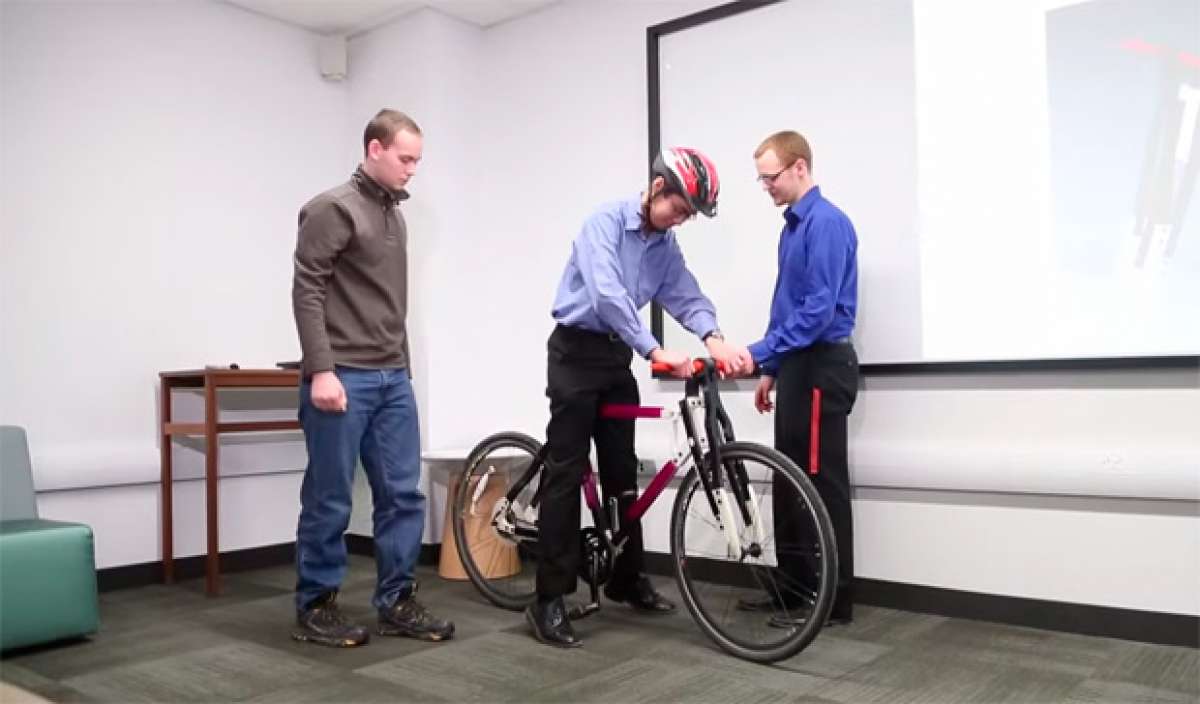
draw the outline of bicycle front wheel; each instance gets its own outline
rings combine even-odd
[[[677,492],[671,522],[672,552],[680,594],[701,629],[723,649],[739,657],[758,662],[773,662],[792,656],[807,646],[823,627],[833,601],[837,575],[837,557],[832,524],[816,489],[789,458],[772,448],[749,442],[732,442],[722,446],[722,492],[707,493],[698,468],[693,468]],[[729,481],[740,481],[746,501],[739,505]]]
[[[536,494],[541,480],[541,443],[526,434],[507,432],[491,436],[480,442],[471,452],[458,479],[451,502],[453,533],[461,563],[469,579],[485,598],[497,606],[519,611],[533,601],[538,558]]]

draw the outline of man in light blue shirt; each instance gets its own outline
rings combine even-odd
[[[689,355],[661,347],[637,312],[653,299],[685,327],[704,341],[710,355],[733,368],[735,349],[726,343],[719,330],[715,309],[687,268],[672,229],[701,212],[710,218],[715,214],[719,182],[715,167],[702,153],[686,148],[663,149],[654,161],[651,184],[642,195],[602,206],[588,218],[574,243],[551,312],[557,324],[548,342],[548,389],[552,416],[547,429],[548,452],[538,519],[540,556],[537,578],[537,600],[525,614],[538,640],[561,648],[581,645],[567,617],[563,596],[576,590],[579,569],[580,485],[587,466],[592,439],[596,442],[599,478],[605,497],[617,497],[619,515],[624,515],[637,496],[634,420],[600,420],[597,414],[602,403],[639,405],[639,389],[629,367],[634,352],[652,361],[669,364],[677,377],[691,375]],[[656,591],[645,574],[641,526],[626,524],[630,536],[604,589],[607,597],[646,613],[669,613],[675,606]]]
[[[555,298],[552,315],[559,324],[595,332],[614,333],[640,356],[649,359],[660,345],[638,314],[652,299],[656,301],[685,328],[702,338],[717,329],[716,313],[712,303],[701,291],[695,278],[687,268],[674,230],[654,231],[643,228],[641,198],[632,196],[602,206],[588,218],[576,240]],[[673,223],[689,217],[681,211],[679,215],[671,214]]]

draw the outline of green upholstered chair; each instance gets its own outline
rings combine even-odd
[[[26,433],[19,426],[0,426],[0,651],[95,633],[98,626],[98,603],[92,530],[86,525],[38,519]]]

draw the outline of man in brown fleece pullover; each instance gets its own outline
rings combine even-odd
[[[424,525],[425,496],[419,491],[420,453],[417,409],[411,385],[409,343],[406,328],[407,296],[407,231],[399,203],[409,197],[405,187],[420,163],[423,139],[418,125],[404,113],[383,109],[368,123],[363,136],[364,160],[348,182],[314,197],[300,210],[293,289],[293,305],[303,356],[299,414],[309,455],[301,492],[301,510],[297,532],[296,639],[337,647],[361,646],[369,640],[367,628],[347,621],[337,607],[336,596],[346,570],[347,558],[343,536],[349,523],[354,472],[360,458],[372,490],[378,580],[373,602],[378,614],[377,633],[440,641],[453,635],[453,623],[433,617],[417,600],[414,573]]]

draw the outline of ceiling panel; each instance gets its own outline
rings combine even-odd
[[[366,31],[402,15],[426,7],[430,7],[478,26],[485,27],[523,15],[554,3],[559,0],[224,0],[229,3],[245,9],[323,34],[354,34]]]

